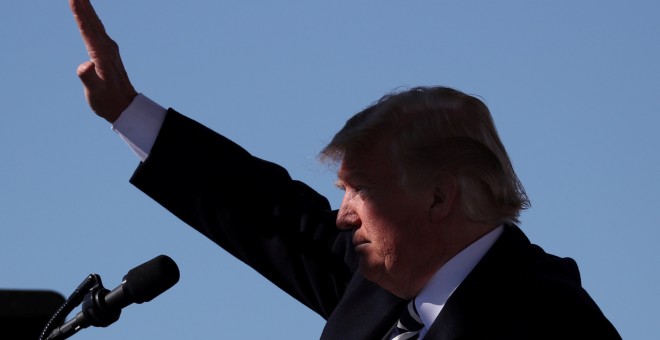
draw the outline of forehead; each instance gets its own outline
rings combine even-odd
[[[383,140],[375,141],[371,145],[363,147],[361,150],[345,153],[342,159],[337,175],[340,180],[375,180],[385,176],[395,176],[397,167],[389,144]]]

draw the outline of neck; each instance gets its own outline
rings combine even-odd
[[[435,250],[431,256],[423,262],[420,263],[420,269],[415,277],[408,281],[406,289],[394,294],[400,297],[407,299],[411,299],[418,295],[421,290],[426,286],[431,279],[445,264],[470,245],[495,229],[499,226],[471,221],[462,221],[458,223],[449,224],[438,228],[444,232],[439,233],[433,244]]]

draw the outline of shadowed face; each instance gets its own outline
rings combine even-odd
[[[416,293],[437,268],[437,242],[440,233],[435,225],[431,224],[430,211],[433,201],[433,188],[412,190],[402,183],[400,167],[394,162],[386,142],[382,141],[368,152],[346,155],[339,170],[337,186],[345,191],[337,219],[337,226],[341,229],[354,231],[353,243],[360,260],[359,265],[360,270],[365,277],[398,296],[405,297]]]

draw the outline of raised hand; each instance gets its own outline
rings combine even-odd
[[[96,13],[89,0],[69,0],[70,6],[91,60],[78,65],[77,73],[83,84],[87,101],[94,112],[101,117],[112,123],[118,118],[121,113],[130,103],[137,94],[129,79],[121,59],[118,46],[107,34],[103,25]]]

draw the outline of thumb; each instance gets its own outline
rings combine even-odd
[[[105,88],[106,86],[103,80],[97,75],[96,66],[92,61],[88,61],[78,66],[77,73],[78,76],[82,82],[86,98],[91,108],[96,114],[112,123],[116,120],[119,114],[115,108],[111,105],[114,101],[107,100],[107,92]]]
[[[78,66],[77,73],[78,76],[81,80],[85,88],[92,91],[100,87],[103,83],[101,79],[97,74],[95,65],[92,61],[88,61]]]

